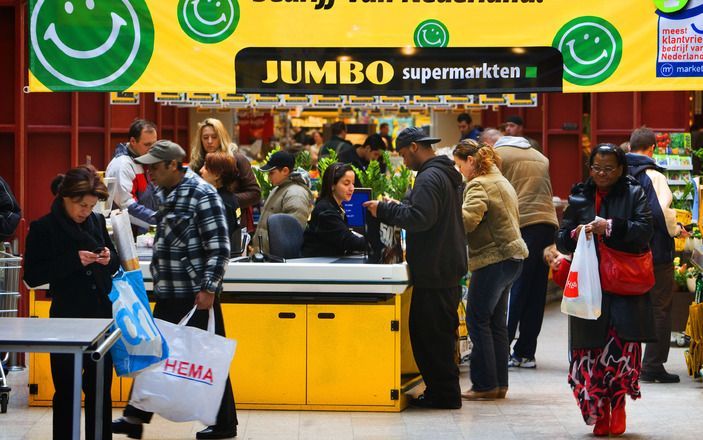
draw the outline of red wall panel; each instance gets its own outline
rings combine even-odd
[[[68,130],[71,123],[71,93],[63,92],[57,92],[53,93],[30,93],[27,97],[27,124],[30,126],[63,126]]]
[[[15,64],[13,61],[16,53],[15,42],[15,19],[14,8],[8,7],[0,7],[0,100],[2,100],[2,104],[0,104],[0,125],[7,124],[12,124],[16,121],[14,113],[16,94],[14,87]]]
[[[24,206],[24,217],[33,220],[45,214],[49,211],[50,204],[53,197],[50,190],[50,183],[56,175],[64,172],[71,167],[70,158],[70,134],[41,133],[39,134],[29,134],[27,144],[27,189],[26,206]]]
[[[104,170],[109,162],[111,156],[106,159],[104,149],[104,134],[99,132],[100,133],[81,133],[79,136],[79,149],[78,160],[79,164],[83,164],[87,162],[87,156],[90,156],[91,164],[99,170]]]
[[[564,134],[566,135],[549,135],[549,148],[550,174],[554,195],[558,196],[563,199],[567,198],[573,185],[581,181],[581,174],[582,158],[580,149],[573,135]]]
[[[0,175],[14,188],[15,175],[14,166],[15,157],[14,150],[14,133],[0,133]]]
[[[598,116],[597,125],[598,129],[631,129],[634,125],[634,105],[632,93],[603,93],[591,95],[595,100],[595,105],[592,104],[592,111]]]
[[[641,121],[639,125],[645,125],[654,129],[658,129],[663,131],[682,130],[688,129],[688,111],[690,104],[689,97],[691,93],[685,92],[647,92],[641,94]]]
[[[104,128],[105,124],[105,109],[104,105],[105,95],[104,93],[97,93],[88,92],[84,93],[79,93],[79,123],[80,127],[100,127]]]

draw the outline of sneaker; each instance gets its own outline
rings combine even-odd
[[[532,369],[536,368],[536,362],[535,358],[524,358],[513,355],[512,354],[508,362],[508,367],[513,368],[515,367]]]
[[[640,381],[647,383],[677,383],[681,381],[678,375],[669,373],[665,371],[656,373],[652,373],[642,372],[640,375]]]

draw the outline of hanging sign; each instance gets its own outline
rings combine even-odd
[[[115,105],[138,105],[140,101],[139,93],[127,92],[111,92],[110,95],[110,104]]]
[[[247,48],[238,53],[235,59],[235,65],[237,88],[239,92],[252,93],[262,90],[284,92],[311,93],[321,90],[332,93],[343,89],[359,94],[407,95],[411,92],[422,94],[470,93],[487,90],[506,91],[561,91],[562,59],[559,50],[549,48],[529,48],[518,53],[506,48],[418,48],[410,54],[403,48]]]
[[[186,94],[177,92],[156,92],[154,98],[155,102],[164,103],[171,103],[186,102]]]
[[[321,94],[403,94],[407,95],[462,94],[484,87],[479,93],[515,93],[560,90],[582,92],[670,90],[698,90],[703,72],[703,0],[588,0],[566,2],[562,0],[96,0],[28,0],[27,28],[30,66],[29,87],[31,92],[48,91],[211,92]]]

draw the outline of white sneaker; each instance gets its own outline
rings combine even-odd
[[[523,358],[512,355],[511,356],[508,362],[508,367],[511,368],[516,367],[523,368],[532,369],[536,368],[536,362],[535,358]]]

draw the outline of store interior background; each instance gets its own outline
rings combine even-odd
[[[10,184],[22,208],[26,222],[18,232],[21,244],[28,223],[46,213],[51,199],[48,183],[58,173],[89,160],[97,169],[104,169],[112,156],[116,144],[126,141],[128,127],[134,118],[140,117],[152,120],[158,125],[160,137],[172,139],[187,148],[198,121],[210,116],[220,118],[241,145],[246,145],[255,133],[264,133],[263,146],[265,150],[272,134],[280,136],[285,129],[285,118],[330,122],[339,117],[350,122],[374,123],[375,117],[357,113],[338,115],[336,110],[309,115],[305,112],[299,115],[294,110],[285,117],[277,110],[265,109],[239,110],[236,119],[233,110],[202,110],[164,105],[155,102],[153,93],[141,93],[139,105],[110,105],[109,93],[25,93],[23,89],[27,83],[26,0],[0,0],[0,140],[0,173]],[[685,132],[701,113],[701,92],[634,92],[628,93],[574,94],[539,94],[537,108],[519,108],[497,106],[471,112],[475,122],[485,127],[496,127],[513,113],[525,119],[525,134],[539,141],[551,162],[551,174],[555,195],[565,198],[573,184],[583,176],[584,166],[583,151],[600,142],[620,143],[627,140],[632,129],[644,125],[662,132]],[[449,110],[404,114],[404,118],[413,117],[416,125],[429,125],[432,134],[443,138],[442,147],[457,142],[456,111]],[[246,133],[241,132],[246,118],[251,125]],[[384,111],[383,117],[393,116],[394,111]],[[373,131],[374,125],[360,129]]]

